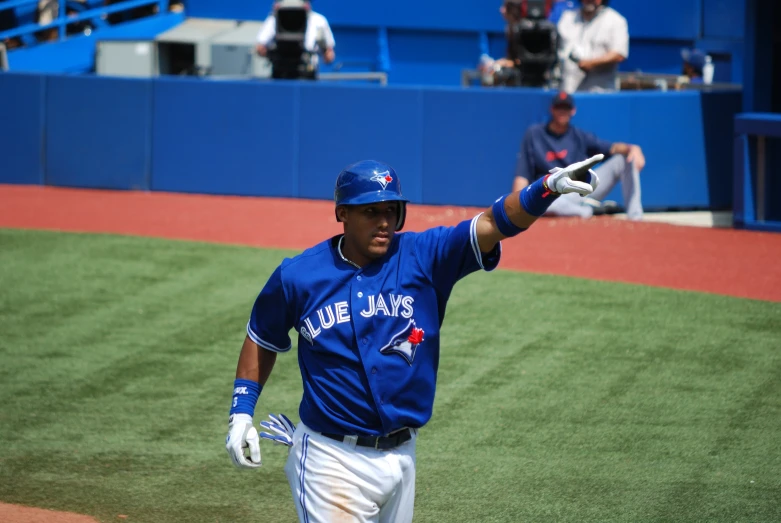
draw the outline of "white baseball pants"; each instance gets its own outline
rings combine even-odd
[[[413,431],[413,438],[392,450],[377,450],[331,439],[299,423],[293,437],[293,443],[284,469],[290,485],[300,523],[403,523],[412,521],[415,492],[416,443],[417,431]]]
[[[643,216],[643,209],[641,199],[640,175],[633,162],[629,163],[623,155],[615,154],[594,169],[600,179],[600,183],[596,191],[592,194],[591,198],[602,201],[617,183],[621,183],[623,202],[629,220],[641,220]],[[548,209],[546,214],[558,216],[573,216],[585,218],[590,218],[593,213],[593,208],[583,203],[579,194],[571,193],[560,196]]]

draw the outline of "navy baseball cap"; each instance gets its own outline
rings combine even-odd
[[[574,108],[575,106],[573,98],[569,94],[564,91],[559,91],[552,100],[551,105],[553,107],[563,107]]]
[[[690,65],[696,70],[702,72],[704,66],[706,62],[706,57],[705,53],[700,50],[696,49],[682,49],[681,54],[682,58],[684,62]]]

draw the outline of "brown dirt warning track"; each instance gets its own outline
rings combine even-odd
[[[1,503],[0,504],[0,520],[4,523],[98,523],[96,519],[87,516],[66,512],[61,512],[44,509]]]
[[[500,268],[642,284],[781,302],[781,234],[678,226],[655,223],[633,223],[602,216],[586,221],[578,219],[543,219],[521,237],[504,242]],[[0,185],[0,227],[124,234],[292,249],[303,249],[340,231],[333,217],[333,202],[324,201],[69,189],[47,187]],[[453,225],[476,214],[482,209],[459,207],[410,205],[406,230],[420,230],[437,225]]]

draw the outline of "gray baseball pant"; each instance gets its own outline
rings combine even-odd
[[[643,216],[643,210],[641,200],[641,190],[639,172],[633,163],[626,162],[626,156],[615,154],[595,169],[600,181],[598,188],[590,197],[601,202],[617,183],[621,183],[623,201],[627,216],[631,220],[641,220]],[[589,218],[593,216],[593,208],[587,204],[583,203],[582,198],[577,194],[571,193],[560,196],[547,210],[546,215],[563,216],[571,216]]]

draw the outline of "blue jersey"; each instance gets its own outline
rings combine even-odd
[[[477,242],[476,217],[453,227],[438,227],[419,233],[396,233],[385,257],[359,269],[347,262],[341,254],[341,235],[325,241],[282,263],[274,272],[256,299],[247,328],[248,335],[259,347],[282,353],[291,349],[290,329],[295,329],[298,337],[298,356],[303,382],[303,396],[299,411],[300,420],[315,431],[341,434],[382,435],[404,427],[420,428],[431,418],[440,351],[440,331],[449,297],[456,281],[479,269],[492,270],[498,265],[501,253],[500,243],[491,253],[481,254]]]
[[[546,124],[539,124],[529,127],[523,139],[517,160],[516,169],[516,175],[527,179],[531,183],[544,176],[552,169],[556,167],[565,168],[569,165],[586,159],[597,154],[604,154],[609,157],[612,143],[599,139],[593,134],[574,127],[570,125],[567,131],[561,135],[553,133]]]

